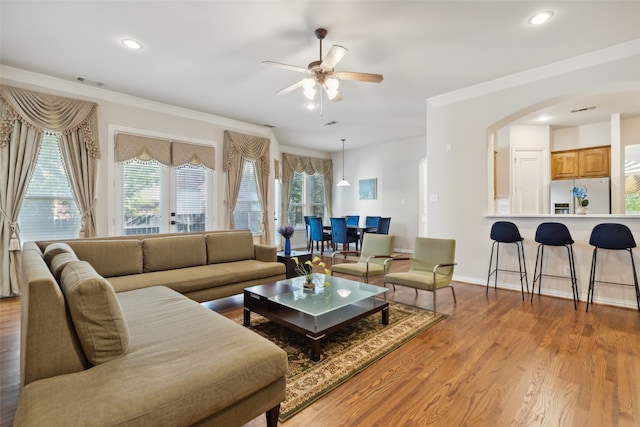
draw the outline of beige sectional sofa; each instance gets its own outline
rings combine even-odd
[[[269,425],[276,425],[280,402],[285,398],[286,353],[268,340],[203,306],[197,302],[240,293],[244,287],[285,278],[285,266],[276,262],[275,248],[254,244],[249,231],[223,231],[182,235],[143,236],[28,243],[24,246],[22,260],[21,378],[22,388],[14,426],[52,425],[129,425],[133,426],[240,425],[266,412]]]

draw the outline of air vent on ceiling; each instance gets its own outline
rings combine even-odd
[[[336,120],[332,120],[332,121],[327,122],[321,125],[324,126],[329,126],[336,125],[338,122]]]
[[[104,85],[104,83],[103,82],[93,81],[88,80],[83,77],[77,77],[77,81],[79,81],[79,82],[91,85],[94,85],[99,87],[103,87]]]
[[[575,113],[582,112],[590,110],[597,108],[597,106],[593,106],[589,107],[586,107],[573,110],[569,111],[572,113]]]
[[[271,128],[275,128],[275,126],[268,124],[263,124],[263,127]]]

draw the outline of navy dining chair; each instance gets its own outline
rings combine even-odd
[[[381,217],[379,216],[366,216],[365,219],[365,226],[368,227],[375,227],[377,228]]]
[[[358,226],[359,224],[359,215],[347,215],[346,218],[346,224],[352,226]]]
[[[349,251],[349,243],[356,243],[356,251],[357,249],[357,243],[359,239],[357,235],[349,233],[347,229],[347,224],[345,218],[340,218],[333,217],[330,219],[331,223],[331,237],[334,249],[337,250],[337,245],[338,243],[342,244],[342,249]]]
[[[322,219],[319,217],[309,217],[311,240],[311,254],[313,254],[313,243],[316,242],[316,249],[318,248],[318,244],[320,244],[320,254],[322,255],[324,251],[324,242],[327,241],[327,242],[331,241],[331,234],[324,232],[323,228]]]
[[[389,234],[389,232],[391,217],[381,217],[379,223],[378,221],[378,226],[376,232],[378,234]]]
[[[306,233],[306,236],[307,250],[310,250],[312,243],[311,241],[310,224],[309,220],[310,216],[303,216],[304,220]]]

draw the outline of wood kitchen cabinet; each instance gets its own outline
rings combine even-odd
[[[579,174],[581,178],[602,177],[610,176],[610,146],[598,147],[581,150],[579,152]]]
[[[587,178],[598,177],[606,177],[610,175],[610,146],[600,146],[574,150],[568,150],[553,152],[551,154],[551,180],[562,179]]]
[[[578,177],[579,172],[578,167],[579,160],[577,151],[563,151],[559,152],[555,152],[551,153],[551,162],[552,180],[561,179],[569,179]]]

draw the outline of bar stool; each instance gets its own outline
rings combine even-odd
[[[572,245],[574,241],[568,229],[564,224],[555,222],[544,222],[539,225],[536,230],[535,241],[539,243],[537,251],[533,282],[532,286],[531,301],[533,301],[536,281],[538,281],[539,295],[541,290],[542,276],[562,278],[567,278],[566,276],[562,276],[547,274],[543,274],[543,266],[544,250],[545,246],[561,247],[562,246],[567,249],[571,284],[573,295],[574,309],[577,309],[577,304],[579,300],[573,250]]]
[[[495,273],[494,285],[497,289],[497,281],[498,271],[513,272],[519,273],[523,302],[525,293],[524,288],[526,282],[527,293],[529,292],[526,265],[524,256],[523,239],[519,232],[518,228],[514,223],[506,221],[497,221],[491,227],[490,237],[493,241],[491,253],[487,283],[486,293],[488,293],[490,276]],[[499,253],[500,243],[516,244],[518,255],[519,270],[499,269]],[[496,254],[495,270],[490,269],[492,268],[494,249]]]
[[[626,286],[635,286],[638,309],[640,312],[640,290],[633,256],[632,249],[636,247],[636,243],[629,228],[623,224],[609,223],[603,223],[595,226],[592,231],[590,238],[589,244],[594,247],[592,259],[586,310],[588,313],[589,303],[593,304],[594,286],[596,282],[611,284],[616,284]],[[596,275],[597,255],[599,249],[616,250],[625,250],[629,252],[634,281],[634,285],[626,283],[607,282],[595,280]]]

